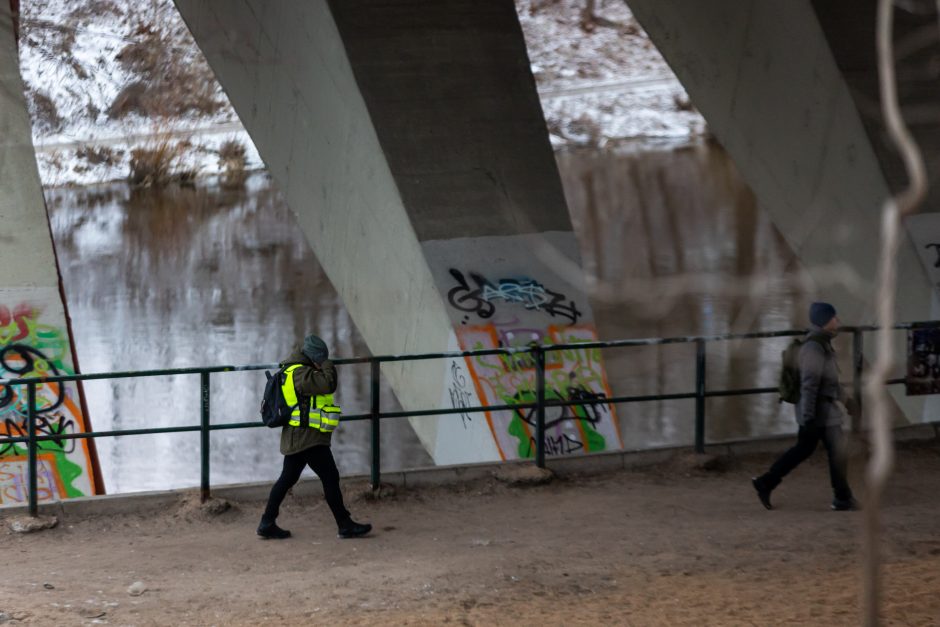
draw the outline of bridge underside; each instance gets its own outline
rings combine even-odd
[[[234,105],[328,274],[374,354],[388,354],[590,340],[599,336],[579,268],[579,254],[547,134],[513,0],[325,1],[294,3],[236,0],[222,4],[195,0],[175,2]],[[817,287],[819,297],[835,302],[847,321],[872,322],[880,205],[887,193],[904,182],[872,106],[876,89],[872,50],[874,2],[733,0],[693,3],[676,0],[631,0],[629,4],[666,58]],[[4,242],[0,287],[12,316],[20,290],[58,287],[34,162],[24,157],[31,147],[14,55],[7,50],[3,70],[5,94],[0,122],[5,163],[32,164],[28,171],[4,167],[1,174],[15,192],[0,207],[5,224],[16,225],[13,243]],[[411,410],[532,400],[534,393],[534,365],[496,357],[390,365],[385,371],[405,408]],[[412,420],[418,435],[439,464],[532,456],[531,416],[508,411],[483,414]],[[608,374],[598,354],[573,350],[549,364],[549,398],[609,394]],[[561,414],[549,443],[560,452],[614,450],[622,446],[614,409],[602,417]],[[924,319],[930,316],[931,284],[914,246],[907,241],[900,254],[899,319]],[[898,25],[915,43],[931,40],[905,57],[911,76],[930,65],[937,38],[924,35],[932,18],[910,15]],[[915,120],[915,132],[928,149],[928,166],[938,165],[936,123],[928,116]],[[932,91],[906,75],[912,114],[933,105]],[[14,249],[42,257],[27,264],[39,274],[31,279]],[[55,326],[65,315],[47,294]],[[898,399],[909,416],[919,413],[919,405]]]

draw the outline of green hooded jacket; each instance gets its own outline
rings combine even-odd
[[[319,394],[330,394],[334,392],[337,386],[337,380],[335,368],[329,359],[316,364],[303,354],[302,349],[303,344],[299,343],[289,357],[280,363],[281,367],[294,364],[303,364],[293,372],[294,384],[298,394],[304,396],[313,396]],[[303,426],[295,427],[288,425],[283,427],[280,439],[280,451],[282,455],[291,455],[305,450],[315,446],[330,446],[332,432],[326,433],[314,428]]]

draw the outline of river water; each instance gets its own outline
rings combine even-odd
[[[212,187],[133,190],[124,184],[48,189],[46,195],[81,368],[85,372],[273,362],[283,357],[291,342],[313,330],[332,340],[332,354],[341,357],[369,355],[366,345],[271,180],[258,173],[238,192]],[[740,179],[724,152],[711,142],[680,146],[629,145],[607,150],[569,150],[556,155],[587,271],[600,287],[592,300],[597,328],[604,339],[783,329],[799,324],[808,301],[803,291],[778,280],[800,270],[792,254]],[[96,430],[198,424],[200,413],[198,375],[86,382],[89,413]],[[199,485],[198,433],[101,438],[97,445],[107,490],[112,493]],[[613,394],[685,393],[694,389],[694,346],[606,350],[605,357]],[[212,433],[212,482],[216,484],[274,479],[281,465],[275,430],[247,429]],[[708,388],[774,385],[784,341],[719,342],[708,346]],[[627,448],[692,442],[693,402],[671,401],[621,406],[618,411],[624,443]],[[709,439],[725,439],[792,430],[792,416],[771,397],[708,400]],[[258,372],[213,374],[211,404],[214,423],[255,420],[264,376]],[[406,420],[383,421],[383,469],[398,469],[432,464]],[[334,436],[334,452],[342,473],[367,473],[370,456],[368,425],[348,422]],[[341,367],[339,397],[347,414],[367,411],[369,402],[368,366]],[[392,391],[382,382],[383,410],[398,409]]]

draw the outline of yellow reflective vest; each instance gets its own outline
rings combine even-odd
[[[293,377],[293,371],[302,366],[302,363],[289,366],[285,370],[285,381],[282,387],[284,398],[289,406],[294,406],[288,425],[296,427],[301,426],[301,412],[309,406],[307,426],[326,433],[332,432],[338,426],[341,415],[341,408],[334,404],[333,394],[315,395],[312,402],[308,399],[300,399],[308,402],[298,402],[298,398],[294,384]]]

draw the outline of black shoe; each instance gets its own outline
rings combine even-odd
[[[372,529],[372,524],[361,524],[351,520],[350,519],[349,523],[339,527],[338,534],[339,538],[351,538],[363,536],[369,533]]]
[[[285,539],[291,537],[291,531],[283,529],[272,523],[267,525],[261,524],[257,529],[257,535],[265,539]]]
[[[759,499],[763,506],[768,510],[772,510],[773,508],[770,500],[771,490],[766,488],[758,476],[757,477],[752,478],[752,484],[757,493]]]
[[[834,499],[831,505],[831,509],[835,511],[856,511],[861,509],[860,504],[853,498],[851,497],[847,499]]]

